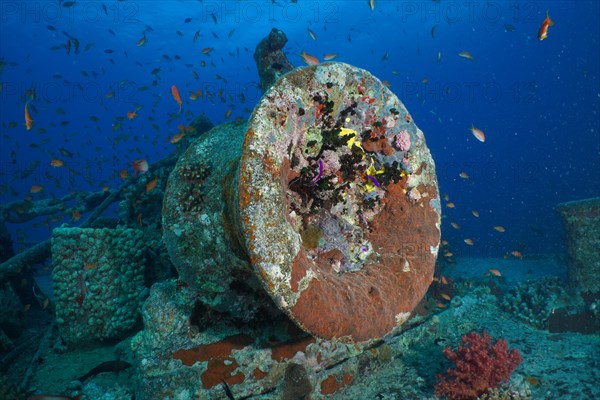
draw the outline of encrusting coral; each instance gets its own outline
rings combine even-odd
[[[558,300],[566,295],[564,288],[564,283],[557,277],[546,277],[538,281],[528,281],[521,283],[504,296],[501,301],[501,305],[503,309],[512,313],[519,319],[539,329],[548,329],[548,320],[552,312],[558,305]]]

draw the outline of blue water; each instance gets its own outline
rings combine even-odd
[[[0,199],[3,204],[27,197],[33,184],[45,187],[32,198],[60,197],[73,191],[95,191],[120,185],[119,170],[126,169],[133,175],[131,160],[146,158],[151,165],[175,149],[168,139],[200,113],[206,113],[215,125],[238,118],[246,119],[260,97],[256,67],[252,56],[256,45],[274,26],[284,31],[289,39],[285,51],[293,65],[304,65],[298,54],[303,50],[322,60],[325,53],[336,53],[339,60],[368,70],[382,80],[387,80],[425,135],[437,166],[440,189],[456,206],[452,209],[444,207],[443,238],[459,253],[496,257],[518,249],[526,256],[562,252],[562,225],[554,209],[557,203],[600,195],[599,70],[599,3],[594,1],[494,2],[377,1],[373,12],[366,1],[230,1],[78,1],[69,8],[54,1],[0,2],[0,56],[4,65],[0,75],[1,139]],[[63,223],[76,224],[69,213],[53,222],[48,215],[24,224],[8,224],[18,249],[49,237],[50,229]],[[26,91],[35,87],[35,97],[29,100],[34,126],[29,132],[24,125]],[[543,42],[536,38],[547,9],[555,24]],[[477,142],[468,129],[473,125],[485,132],[486,143]],[[177,85],[183,100],[183,113],[171,95],[171,85]],[[54,156],[67,164],[60,169],[48,165]],[[70,36],[80,42],[78,54],[72,41],[69,55],[66,46]],[[460,51],[470,51],[475,61],[457,56]],[[188,96],[199,88],[203,95],[193,102]],[[138,109],[136,119],[129,120],[126,113]],[[73,153],[72,159],[60,153],[60,147]],[[506,227],[504,234],[492,230],[495,225]],[[471,238],[476,246],[465,246],[463,239]],[[470,176],[466,181],[458,176],[463,170]],[[135,45],[144,35],[147,42],[142,46]],[[460,230],[452,229],[450,222],[459,223]],[[471,210],[479,211],[480,218],[473,217]],[[203,55],[202,48],[214,49]]]

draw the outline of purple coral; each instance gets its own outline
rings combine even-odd
[[[394,144],[396,148],[402,151],[407,151],[409,150],[411,145],[410,136],[408,132],[409,131],[403,130],[394,136]]]
[[[319,168],[318,173],[312,181],[310,185],[310,186],[314,186],[319,180],[322,177],[324,168],[322,160],[319,160]]]

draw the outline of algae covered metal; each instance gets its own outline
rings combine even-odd
[[[169,180],[165,197],[163,221],[167,248],[183,280],[198,290],[205,304],[231,312],[242,310],[252,316],[252,308],[265,305],[264,292],[302,329],[319,338],[359,342],[385,336],[406,320],[431,283],[440,240],[440,205],[434,164],[421,132],[404,106],[390,90],[367,71],[342,63],[328,63],[296,69],[285,75],[267,91],[255,109],[246,127],[243,142],[239,126],[232,126],[231,135],[223,135],[221,128],[199,139],[180,160]],[[253,296],[243,296],[243,305],[235,305],[235,291]]]
[[[247,321],[256,319],[259,312],[271,309],[278,312],[266,294],[260,291],[260,281],[252,272],[245,253],[238,243],[229,217],[232,213],[227,199],[232,195],[246,124],[229,123],[215,127],[198,138],[179,159],[168,180],[163,203],[163,236],[171,261],[178,271],[180,279],[197,292],[199,300],[211,309],[234,316],[239,319]]]
[[[563,219],[566,230],[566,240],[568,255],[568,277],[570,287],[578,292],[596,296],[600,295],[600,198],[592,198],[559,204],[556,209]]]

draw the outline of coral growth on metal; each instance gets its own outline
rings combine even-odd
[[[597,243],[600,243],[600,197],[586,199],[559,204],[556,209],[563,219],[565,224],[568,255],[568,275],[569,285],[578,292],[586,292],[597,297],[600,293],[600,247]]]
[[[253,266],[272,298],[301,328],[320,338],[359,342],[385,336],[406,320],[431,283],[440,239],[440,216],[439,197],[434,164],[421,132],[404,106],[390,90],[367,71],[342,63],[326,63],[297,69],[283,77],[264,95],[249,120],[241,159],[238,192],[239,210],[245,245]]]

